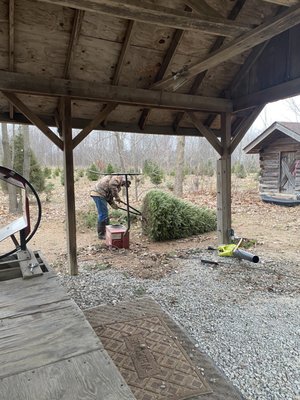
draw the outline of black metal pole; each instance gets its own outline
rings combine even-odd
[[[127,231],[131,230],[130,229],[130,218],[129,203],[128,186],[128,174],[125,174],[125,178],[126,192],[126,196],[127,212]]]

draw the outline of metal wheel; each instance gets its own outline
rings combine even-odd
[[[25,195],[24,214],[22,221],[22,216],[20,219],[22,223],[20,226],[21,228],[19,232],[20,234],[20,239],[18,240],[15,235],[17,233],[9,225],[1,229],[0,230],[3,233],[0,238],[0,242],[5,238],[11,237],[14,248],[11,250],[3,254],[0,254],[0,259],[9,256],[17,251],[26,249],[26,245],[32,238],[36,232],[40,224],[42,211],[41,204],[39,197],[33,186],[22,176],[13,170],[2,166],[0,166],[0,179],[4,181],[8,184],[14,185],[24,191]],[[36,219],[32,228],[31,229],[32,223],[30,219],[29,206],[29,190],[33,196],[35,202],[37,206],[37,214],[35,218]],[[6,232],[8,232],[6,237],[5,236]]]

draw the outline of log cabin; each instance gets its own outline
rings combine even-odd
[[[260,162],[260,182],[259,189],[262,200],[273,203],[287,205],[293,205],[300,204],[300,123],[294,122],[275,122],[243,149],[248,154],[253,154],[258,153]]]

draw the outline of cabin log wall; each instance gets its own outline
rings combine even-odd
[[[278,139],[268,145],[264,150],[260,152],[260,166],[261,172],[259,189],[261,194],[265,193],[276,194],[280,193],[280,156],[282,152],[296,152],[295,156],[297,160],[300,160],[300,144],[286,136]],[[296,169],[295,184],[295,194],[300,194],[300,165],[298,165]]]

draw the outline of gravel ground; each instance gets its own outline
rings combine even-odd
[[[233,259],[225,259],[217,266],[200,263],[201,252],[179,262],[181,267],[161,280],[142,280],[110,269],[100,271],[90,265],[81,265],[78,277],[60,275],[61,281],[78,305],[83,309],[102,304],[116,304],[120,301],[137,298],[146,294],[152,297],[199,343],[199,347],[209,355],[235,386],[239,388],[247,400],[300,400],[300,275],[298,267],[287,262],[266,262],[257,264]]]

